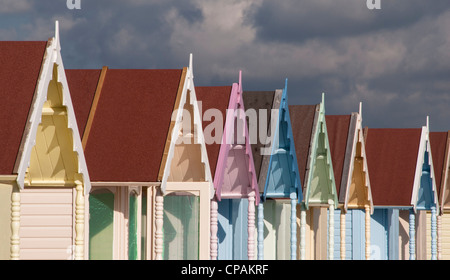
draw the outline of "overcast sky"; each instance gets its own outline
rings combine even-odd
[[[189,53],[193,53],[195,81],[196,86],[230,85],[238,80],[239,69],[243,71],[243,90],[272,90],[282,88],[288,77],[289,104],[315,104],[320,102],[321,93],[325,92],[326,114],[349,114],[359,109],[359,101],[363,103],[363,126],[404,128],[420,127],[426,124],[426,116],[430,116],[431,131],[450,131],[450,0],[380,0],[381,9],[367,9],[366,0],[135,0],[80,0],[81,9],[68,9],[66,0],[0,0],[0,40],[46,40],[54,35],[54,22],[59,19],[63,61],[66,69],[93,68],[98,69],[105,65],[114,68],[150,68],[155,69],[180,68],[188,66]]]

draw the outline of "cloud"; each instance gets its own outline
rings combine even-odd
[[[0,14],[17,13],[21,13],[25,12],[30,11],[33,5],[31,0],[3,0],[0,5]]]
[[[281,0],[277,1],[261,0],[188,0],[184,1],[168,0],[130,0],[81,0],[81,10],[68,10],[64,0],[8,1],[9,9],[5,5],[0,22],[0,39],[5,40],[45,40],[54,33],[54,20],[59,19],[65,68],[100,68],[105,65],[114,68],[180,68],[188,65],[189,52],[194,54],[195,85],[230,85],[238,79],[239,70],[243,71],[244,90],[270,90],[282,88],[287,77],[290,104],[312,104],[320,102],[320,93],[326,92],[327,113],[346,114],[358,110],[359,102],[363,102],[365,126],[408,127],[421,126],[426,115],[430,115],[430,121],[435,129],[447,130],[449,117],[450,69],[450,7],[447,0],[434,0],[432,5],[421,0],[381,0],[381,10],[368,10],[364,0]]]

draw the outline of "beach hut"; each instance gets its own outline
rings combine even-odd
[[[254,258],[256,248],[255,235],[255,207],[259,202],[258,187],[248,132],[244,103],[243,104],[242,75],[240,71],[239,76],[239,83],[234,83],[231,87],[196,87],[205,115],[213,114],[215,121],[204,126],[206,137],[212,140],[207,146],[214,177],[215,196],[211,203],[211,259],[219,259],[250,260]],[[209,137],[211,129],[215,128],[214,137]]]
[[[297,259],[297,204],[303,200],[294,142],[292,132],[287,96],[287,80],[284,89],[280,90],[261,92],[244,92],[244,103],[247,110],[253,110],[254,121],[249,133],[255,137],[252,141],[253,152],[261,196],[261,200],[258,206],[258,259]]]
[[[182,69],[111,69],[107,67],[102,68],[83,134],[83,143],[88,166],[91,171],[92,190],[89,196],[89,259],[209,259],[209,207],[213,192],[213,187],[206,150],[203,139],[203,131],[193,82],[192,59],[191,55],[189,66]]]
[[[300,259],[334,259],[334,211],[338,205],[338,200],[329,143],[325,114],[324,94],[322,94],[322,103],[315,105],[290,105],[289,110],[291,118],[291,122],[302,188],[303,200],[300,206]]]
[[[0,42],[0,59],[1,63],[0,78],[1,89],[0,94],[2,109],[0,115],[1,145],[4,149],[0,156],[1,226],[0,259],[86,259],[85,225],[87,218],[86,196],[89,192],[91,186],[84,156],[79,132],[61,55],[58,21],[55,26],[55,35],[47,41],[25,42]]]
[[[425,225],[426,211],[431,211],[432,224],[436,227],[436,217],[438,209],[437,195],[432,156],[429,139],[428,122],[426,126],[416,129],[382,129],[372,128],[366,130],[366,151],[375,211],[372,216],[371,227],[371,259],[425,259],[426,249],[423,242]],[[436,247],[436,236],[432,234],[430,240],[432,247]],[[433,252],[432,260],[436,258]]]
[[[337,259],[370,259],[370,216],[373,212],[373,207],[364,141],[361,112],[361,103],[360,110],[350,115],[326,115],[329,142],[336,183],[337,192],[339,195],[339,209],[335,209],[335,224],[336,228],[334,258]]]

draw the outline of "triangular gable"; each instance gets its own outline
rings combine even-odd
[[[448,155],[450,142],[449,131],[445,132],[430,132],[430,143],[432,151],[433,157],[433,161],[435,177],[436,184],[438,191],[438,197],[440,208],[441,209],[440,214],[444,214],[444,208],[448,208],[449,199],[448,192],[448,186],[447,181],[449,165],[449,159]]]
[[[287,94],[287,81],[283,90],[279,107],[279,113],[276,120],[276,127],[271,140],[270,155],[265,155],[270,157],[269,163],[267,169],[263,195],[263,200],[267,197],[278,198],[289,198],[292,193],[296,193],[297,199],[300,203],[303,199],[297,158],[291,124],[291,119],[289,114],[289,110]],[[285,172],[280,173],[280,169]]]
[[[167,155],[161,163],[161,169],[163,166],[163,171],[161,179],[161,189],[164,194],[166,185],[169,179],[176,146],[179,141],[183,142],[182,137],[187,133],[183,129],[183,119],[186,115],[184,109],[185,109],[185,105],[191,108],[190,113],[191,131],[188,132],[194,134],[188,137],[194,141],[189,144],[196,144],[200,145],[199,149],[200,155],[199,159],[204,167],[204,174],[203,178],[205,182],[210,182],[210,191],[211,199],[214,195],[214,187],[203,131],[202,118],[200,114],[200,109],[198,105],[194,82],[192,58],[192,54],[190,54],[189,66],[186,71],[185,78],[181,92],[177,95],[177,99],[172,116],[172,121],[171,126],[165,148]]]
[[[239,83],[233,83],[226,115],[221,145],[217,161],[216,170],[214,178],[214,185],[216,189],[216,198],[220,201],[222,197],[227,198],[246,198],[251,191],[255,191],[255,204],[259,203],[259,193],[249,135],[248,130],[244,104],[242,94],[242,76],[240,71],[239,78]],[[240,134],[236,131],[240,129]]]
[[[85,194],[89,193],[90,187],[90,180],[82,147],[81,140],[73,107],[60,51],[59,32],[58,22],[55,23],[55,37],[50,40],[47,47],[38,82],[37,82],[35,94],[28,118],[28,124],[24,135],[23,146],[23,150],[18,161],[17,174],[17,180],[18,186],[22,189],[24,188],[27,171],[30,165],[31,154],[36,142],[36,135],[42,121],[42,116],[47,113],[58,114],[55,107],[50,102],[56,102],[53,98],[60,99],[61,104],[58,104],[67,116],[67,127],[71,132],[72,150],[77,156],[76,170],[83,178]],[[49,97],[48,94],[53,93],[62,96]],[[55,90],[49,91],[49,87],[55,87]]]
[[[294,133],[294,138],[296,145],[298,164],[301,177],[303,172],[302,167],[305,166],[304,177],[302,180],[305,208],[308,209],[310,204],[317,205],[328,205],[330,200],[334,202],[334,207],[337,207],[338,201],[331,157],[328,139],[328,135],[325,116],[324,99],[324,94],[322,94],[322,101],[316,108],[312,125],[305,125],[303,120],[298,119],[304,114],[300,111],[311,108],[304,105],[291,105],[289,108],[291,115],[292,128]],[[301,157],[306,157],[307,161],[306,166],[302,161]],[[306,143],[300,144],[300,142],[305,142],[309,143],[309,149],[305,148]],[[305,131],[306,127],[311,127],[311,132]],[[302,152],[305,154],[300,154]]]
[[[439,207],[438,198],[438,193],[436,185],[435,174],[432,152],[430,144],[429,130],[428,117],[427,119],[427,125],[422,127],[419,149],[417,159],[416,171],[413,190],[411,200],[414,210],[431,210],[432,207]]]
[[[343,203],[345,211],[349,208],[364,208],[365,205],[369,205],[372,213],[373,211],[373,206],[371,190],[367,164],[362,124],[361,109],[361,103],[359,113],[353,113],[350,115],[327,115],[327,127],[329,135],[329,139],[338,194],[339,194],[339,203]]]
[[[371,187],[373,199],[373,204],[376,206],[411,207],[412,192],[415,181],[419,150],[421,139],[422,129],[415,129],[375,128],[365,128],[365,142],[367,161],[370,177]]]

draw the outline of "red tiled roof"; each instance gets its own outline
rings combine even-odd
[[[338,195],[340,192],[342,175],[344,164],[345,157],[346,153],[347,141],[351,116],[352,115],[326,115],[326,120],[329,144],[332,161],[337,193]]]
[[[433,160],[433,164],[436,184],[439,196],[440,198],[441,186],[442,182],[442,178],[444,170],[444,161],[446,156],[447,146],[448,132],[430,132],[429,139],[430,137],[430,143]]]
[[[197,100],[202,102],[202,111],[203,111],[201,115],[203,119],[203,114],[209,109],[217,109],[221,112],[223,120],[223,126],[225,125],[226,115],[226,111],[228,107],[232,86],[211,86],[209,87],[195,87],[196,92]],[[220,143],[216,143],[208,144],[207,139],[205,139],[210,167],[212,176],[214,177],[218,158],[220,149]],[[207,126],[215,121],[213,118],[211,121],[205,121],[204,119],[202,124],[204,132]],[[206,134],[205,138],[209,136]]]
[[[0,173],[5,175],[13,173],[16,159],[19,151],[30,108],[33,98],[47,44],[47,41],[27,42],[4,41],[0,43],[0,142],[0,146],[3,147],[0,157]]]
[[[85,155],[91,178],[91,181],[116,181],[155,182],[158,178],[158,174],[165,145],[182,73],[182,69],[171,70],[121,69],[109,69],[106,74],[90,132],[85,149]]]
[[[374,205],[389,206],[411,206],[411,200],[421,133],[421,129],[373,129],[367,129],[365,144],[368,169],[370,174],[371,187]]]
[[[66,76],[71,96],[72,102],[74,109],[80,136],[82,139],[86,125],[93,100],[99,79],[101,71],[100,69],[87,69],[67,70],[66,68]]]
[[[318,109],[318,105],[289,105],[289,111],[294,141],[298,164],[300,178],[303,190],[306,188],[305,183],[305,179],[307,168],[308,168],[307,163],[308,162],[310,145],[315,115]]]

